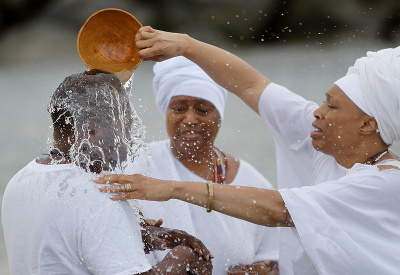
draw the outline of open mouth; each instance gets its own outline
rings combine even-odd
[[[201,134],[201,132],[192,130],[187,130],[189,131],[185,131],[181,132],[180,136],[186,139],[193,139],[198,138]]]
[[[321,128],[319,127],[314,123],[311,125],[315,128],[313,129],[315,130],[311,131],[310,136],[312,138],[316,137],[322,134],[323,132]]]

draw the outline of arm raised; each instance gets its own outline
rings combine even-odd
[[[184,56],[198,65],[218,84],[239,97],[249,106],[258,113],[258,103],[262,93],[267,85],[272,82],[268,78],[264,76],[242,59],[229,52],[214,46],[197,40],[185,34],[165,32],[147,26],[140,29],[136,37],[136,46],[140,49],[139,54],[145,60],[162,61],[180,55]]]

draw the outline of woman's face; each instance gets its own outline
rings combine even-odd
[[[312,143],[315,149],[332,156],[340,155],[347,152],[353,148],[354,144],[359,143],[360,134],[358,129],[363,125],[366,114],[361,111],[345,94],[338,86],[334,85],[326,94],[326,101],[313,113],[316,119],[313,124],[314,129],[310,134],[312,139]]]
[[[171,141],[172,148],[183,156],[187,154],[192,157],[199,152],[203,152],[212,147],[220,126],[220,115],[213,104],[206,100],[194,97],[184,96],[177,96],[172,98],[166,113],[166,126],[168,135]]]

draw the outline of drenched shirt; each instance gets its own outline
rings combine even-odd
[[[2,206],[2,221],[11,274],[135,274],[145,272],[151,268],[144,254],[139,224],[133,211],[128,202],[115,202],[110,199],[108,194],[101,193],[92,181],[93,175],[85,172],[79,168],[73,168],[69,165],[42,165],[33,160],[12,178],[5,191]]]

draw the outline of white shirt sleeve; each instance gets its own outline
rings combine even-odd
[[[400,172],[394,169],[380,172],[377,168],[360,164],[356,164],[345,177],[338,180],[325,182],[314,186],[306,186],[301,188],[285,189],[279,190],[296,227],[295,230],[305,252],[297,257],[294,261],[294,266],[306,266],[307,261],[313,264],[320,274],[369,274],[372,269],[374,274],[397,274],[399,270],[400,250],[397,240],[400,236],[399,230],[400,216],[398,209],[400,209],[400,202],[399,198],[400,188],[398,181]],[[311,274],[306,272],[299,272],[299,274]]]
[[[85,224],[81,230],[80,239],[78,241],[81,253],[81,258],[86,267],[94,274],[133,274],[142,273],[152,268],[146,259],[141,236],[140,227],[128,202],[115,202],[111,201],[103,210],[99,211],[89,220]]]
[[[285,88],[276,84],[272,83],[267,86],[260,99],[259,106],[260,115],[269,127],[274,137],[276,145],[276,152],[278,176],[278,188],[295,187],[300,187],[307,183],[311,183],[312,163],[314,150],[309,135],[312,129],[312,123],[314,120],[313,111],[319,107],[316,103],[308,101]]]
[[[300,96],[291,92],[286,88],[271,82],[265,89],[259,101],[259,111],[261,116],[273,132],[274,137],[280,139],[280,142],[284,143],[289,146],[299,143],[308,137],[312,128],[311,124],[315,119],[312,113],[319,107],[316,103],[306,100]]]

